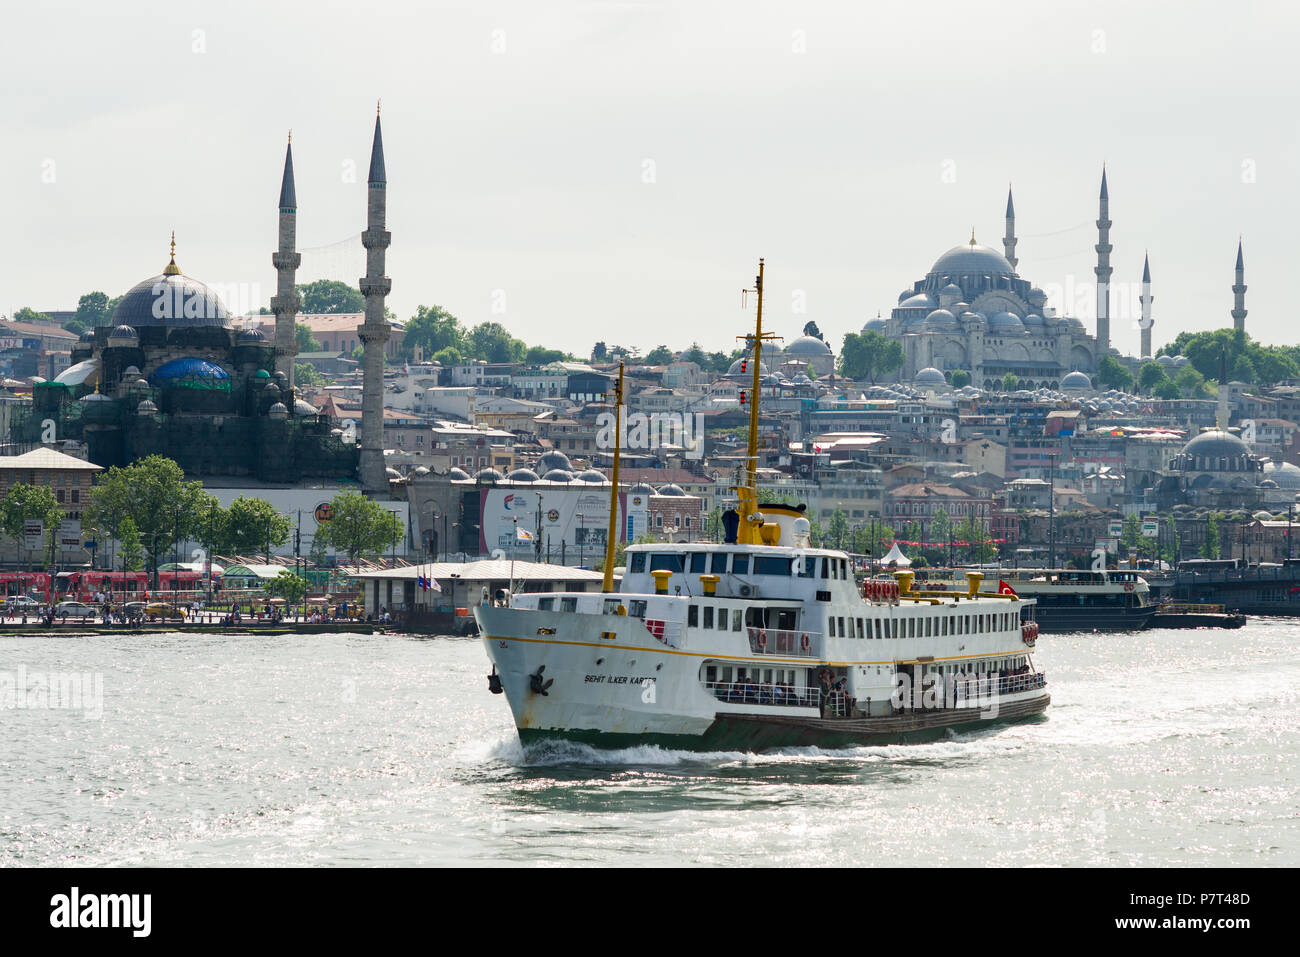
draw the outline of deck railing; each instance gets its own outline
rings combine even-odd
[[[722,681],[704,682],[706,689],[720,700],[730,703],[798,707],[818,707],[820,702],[820,693],[817,689],[799,688],[775,684],[739,680],[732,682]]]
[[[819,656],[821,634],[817,633],[750,627],[747,632],[752,653],[805,657],[815,657]]]

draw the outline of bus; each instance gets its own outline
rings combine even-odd
[[[49,604],[51,576],[44,572],[6,572],[0,572],[0,596],[7,598],[20,595],[27,595],[36,598],[45,604]]]
[[[74,600],[93,603],[96,593],[101,592],[111,596],[111,600],[120,602],[141,599],[147,594],[154,598],[165,599],[169,596],[183,597],[188,602],[206,591],[202,572],[183,570],[158,572],[158,588],[152,586],[153,574],[146,571],[120,571],[87,570],[58,573],[54,580],[56,601]]]

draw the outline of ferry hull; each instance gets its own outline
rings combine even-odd
[[[898,715],[857,718],[823,718],[815,707],[751,706],[722,702],[700,685],[699,668],[706,655],[657,642],[636,618],[599,615],[561,614],[501,608],[480,608],[475,611],[482,627],[484,645],[513,714],[520,739],[524,744],[549,740],[574,741],[612,750],[647,745],[695,751],[743,750],[750,751],[799,746],[836,747],[921,742],[1039,716],[1051,701],[1046,691],[1019,692],[976,707],[925,709]],[[783,659],[771,658],[741,663],[779,666]],[[799,667],[816,666],[816,661],[802,659]]]
[[[1042,633],[1099,632],[1124,632],[1144,630],[1149,626],[1157,610],[1157,605],[1109,608],[1102,606],[1071,606],[1044,604],[1041,598],[1035,609],[1035,619]]]

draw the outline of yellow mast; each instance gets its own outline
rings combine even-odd
[[[615,395],[616,418],[615,425],[615,446],[612,472],[608,530],[602,591],[607,594],[615,592],[613,579],[618,527],[618,500],[621,445],[621,408],[623,403],[624,381],[624,363],[620,358],[618,382]]]
[[[749,421],[747,451],[742,484],[734,489],[737,493],[740,522],[737,534],[738,544],[754,545],[761,544],[759,528],[761,522],[755,517],[758,513],[757,471],[758,449],[758,421],[761,355],[762,341],[779,337],[762,332],[764,261],[761,257],[754,290],[757,295],[757,307],[756,330],[752,336],[738,337],[752,341],[753,363],[752,390],[749,399]]]

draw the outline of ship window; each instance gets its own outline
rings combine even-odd
[[[538,611],[551,611],[554,607],[554,598],[544,598],[539,600],[538,607]]]
[[[765,669],[763,673],[763,682],[770,684],[772,681],[772,677],[773,673],[772,669]]]
[[[829,564],[829,559],[823,558],[821,562],[821,573],[820,577],[826,580],[829,576],[829,572],[828,568]]]
[[[849,577],[846,559],[839,559],[837,563],[839,567],[840,576],[841,580],[849,580]]]
[[[684,572],[684,562],[685,556],[681,554],[653,554],[651,558],[650,567],[651,572],[658,570],[668,570],[677,573]]]
[[[863,619],[859,618],[857,621],[857,633],[856,637],[860,639],[866,637],[866,633]]]
[[[734,554],[732,566],[732,573],[738,575],[744,575],[749,573],[749,556],[742,554]]]
[[[629,601],[629,616],[639,618],[644,618],[647,611],[647,601],[639,599],[634,599]]]
[[[724,608],[717,608],[717,629],[725,631],[728,630],[728,609]]]
[[[846,635],[845,624],[844,618],[840,617],[838,620],[839,633],[842,637]]]
[[[714,626],[714,608],[711,606],[706,606],[704,609],[703,627],[712,629]]]
[[[925,634],[927,637],[934,635],[932,623],[933,619],[927,618],[925,621]]]
[[[706,553],[701,552],[690,555],[690,569],[693,574],[698,573],[704,573],[706,566],[706,562],[708,557]]]
[[[791,573],[791,559],[782,557],[770,557],[756,556],[754,562],[754,574],[782,576],[789,577]]]
[[[561,597],[560,612],[576,612],[577,608],[577,597]]]
[[[712,683],[716,682],[716,673],[717,671],[716,666],[706,666],[705,673],[705,678],[706,682]]]
[[[628,570],[632,573],[644,573],[646,562],[646,553],[642,552],[632,554]]]
[[[741,609],[737,609],[733,611],[732,620],[732,630],[735,632],[740,632],[743,626],[742,613]]]
[[[882,630],[881,623],[880,619],[875,619],[874,630],[875,635],[875,639],[882,639]]]
[[[835,628],[835,621],[834,617],[828,617],[828,635],[831,637],[836,637]]]
[[[694,604],[690,604],[688,610],[688,627],[697,627],[699,619],[699,610],[698,606]]]
[[[727,571],[727,564],[729,553],[722,552],[713,554],[711,565],[711,572],[714,574],[725,574]]]

